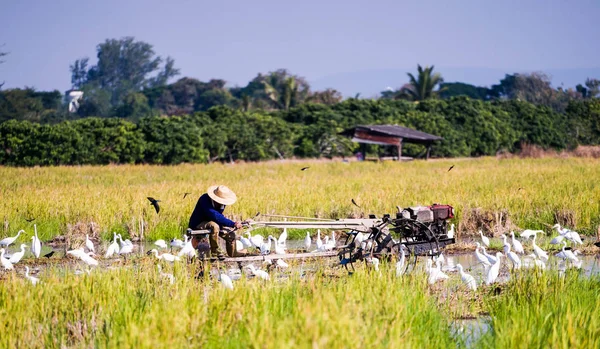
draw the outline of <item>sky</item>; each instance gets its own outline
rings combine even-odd
[[[600,17],[600,0],[523,0],[483,1],[479,0],[345,1],[310,0],[296,1],[271,0],[267,1],[97,0],[76,1],[68,0],[4,1],[0,15],[0,51],[9,52],[0,66],[0,82],[5,81],[4,88],[29,86],[41,90],[66,90],[71,88],[69,66],[77,58],[88,57],[95,63],[97,45],[107,39],[129,36],[152,44],[156,53],[162,57],[171,56],[182,75],[205,81],[214,78],[224,79],[232,86],[245,84],[259,73],[284,68],[318,85],[343,89],[345,84],[368,84],[369,72],[377,72],[385,78],[388,72],[403,72],[393,80],[406,79],[405,71],[416,71],[416,65],[435,65],[438,72],[470,71],[454,75],[466,82],[485,84],[487,80],[477,81],[484,72],[516,72],[560,70],[594,71],[600,69],[600,26],[596,23]],[[399,81],[395,85],[400,86],[406,81]]]

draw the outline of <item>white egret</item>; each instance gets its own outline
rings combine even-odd
[[[436,261],[436,267],[432,267],[432,263],[433,263],[431,259],[428,259],[427,262],[429,273],[428,283],[431,285],[440,280],[444,280],[449,278],[447,274],[444,273],[441,269],[441,264],[439,260]]]
[[[506,235],[502,234],[502,236],[504,243],[503,250],[504,248],[504,254],[506,255],[513,265],[514,270],[515,269],[520,269],[521,267],[521,261],[517,254],[516,253],[511,251],[511,245],[508,243]]]
[[[489,285],[495,282],[499,274],[499,273],[501,262],[502,253],[497,251],[496,256],[496,262],[492,264],[493,265],[489,268],[486,280],[486,284]]]
[[[545,264],[542,260],[538,259],[536,254],[534,253],[532,253],[527,256],[531,257],[534,263],[534,267],[538,268],[543,270],[546,269],[546,265]]]
[[[91,266],[96,266],[99,264],[98,261],[93,258],[89,255],[91,252],[85,253],[82,247],[81,249],[78,249],[67,251],[67,254],[73,255],[73,256],[78,258],[84,262],[85,263]]]
[[[581,240],[580,235],[576,232],[572,230],[563,227],[561,228],[560,224],[555,224],[552,228],[557,230],[561,236],[572,242],[580,244],[583,244],[583,241]]]
[[[246,266],[246,268],[250,269],[253,275],[264,280],[269,280],[270,278],[269,274],[262,270],[254,268],[256,267],[252,264],[250,264]]]
[[[16,236],[12,237],[8,237],[1,240],[0,241],[0,247],[5,246],[3,247],[7,247],[15,241],[24,230],[19,230]]]
[[[239,240],[242,244],[245,249],[249,248],[253,246],[251,241],[247,238],[242,235],[242,236],[239,237]]]
[[[404,267],[406,258],[405,255],[404,251],[401,247],[400,250],[400,258],[398,262],[396,264],[396,276],[399,277],[403,275],[405,271]]]
[[[436,261],[439,260],[441,265],[443,265],[445,262],[445,257],[444,257],[442,252],[440,252],[440,254],[436,257]]]
[[[95,252],[95,248],[93,242],[89,239],[89,235],[87,233],[86,236],[85,244],[88,250],[92,252]]]
[[[123,241],[121,234],[119,234],[118,237],[121,241],[121,246],[118,252],[121,255],[126,256],[127,254],[131,254],[133,251],[134,246],[133,245]]]
[[[231,278],[225,273],[220,273],[219,276],[219,280],[220,282],[226,289],[233,290],[233,283]]]
[[[244,249],[244,246],[242,242],[238,239],[236,239],[235,242],[235,247],[236,251],[240,252],[241,251]],[[185,249],[185,246],[184,247]]]
[[[536,242],[537,233],[534,233],[533,236],[532,245],[534,252],[537,256],[539,258],[544,261],[548,261],[548,254],[537,245]]]
[[[10,270],[14,269],[14,268],[12,264],[9,260],[4,257],[5,253],[5,249],[4,248],[0,248],[0,265],[6,270]]]
[[[269,246],[270,244],[270,242],[273,241],[275,248],[275,254],[277,254],[281,255],[286,254],[286,248],[282,245],[280,244],[278,239],[276,239],[271,235],[268,236]],[[269,247],[269,252],[270,250],[270,245]]]
[[[564,239],[565,237],[563,235],[559,235],[555,237],[550,241],[550,244],[556,245],[561,243]]]
[[[566,260],[567,259],[571,261],[572,262],[579,262],[579,260],[572,250],[568,249],[570,250],[566,249],[566,247],[567,245],[565,241],[563,241],[563,246],[561,252],[557,253],[556,256],[558,257]]]
[[[357,232],[354,241],[356,246],[362,245],[360,244],[368,238],[368,236],[367,235],[361,232]]]
[[[184,244],[184,243],[181,239],[173,238],[170,242],[171,249],[172,248],[183,248]]]
[[[253,236],[252,236],[250,232],[246,232],[246,235],[247,233],[249,239],[254,247],[260,250],[264,242],[264,238],[263,236],[258,234]]]
[[[35,258],[39,258],[41,251],[41,242],[38,237],[37,232],[37,228],[35,224],[34,225],[34,235],[32,238],[31,252],[32,252],[35,257]]]
[[[485,248],[486,247],[481,246],[481,249],[484,256],[488,259],[489,263],[493,265],[497,260],[497,259],[494,255],[488,254]]]
[[[277,244],[283,247],[286,247],[287,237],[288,237],[287,228],[284,228],[283,231],[278,238],[276,242],[276,244]]]
[[[25,266],[26,271],[25,274],[25,278],[29,280],[33,285],[35,285],[39,282],[39,278],[34,277],[29,275],[29,267],[27,266]]]
[[[175,278],[173,274],[163,272],[162,270],[162,266],[159,264],[157,264],[158,272],[159,270],[159,275],[161,275],[161,276],[169,279],[170,284],[173,284],[175,280]]]
[[[488,237],[484,236],[482,230],[479,230],[479,234],[480,234],[483,245],[486,245],[484,246],[489,247],[490,241]]]
[[[317,229],[317,237],[316,242],[317,250],[321,250],[322,248],[323,243],[321,239],[320,230],[321,229]]]
[[[336,232],[332,231],[331,234],[330,245],[333,247],[331,248],[335,248],[336,244],[335,233]]]
[[[18,252],[13,253],[9,260],[12,264],[15,264],[19,262],[23,257],[25,252],[25,248],[27,248],[27,245],[25,244],[21,244],[20,249],[22,249]]]
[[[478,241],[477,243],[476,241],[477,248],[476,246],[475,255],[477,260],[481,263],[487,268],[487,267],[491,266],[491,264],[487,257],[481,253],[480,254],[479,250],[481,246]]]
[[[113,234],[114,234],[113,241],[110,245],[109,245],[106,251],[104,258],[108,258],[112,257],[115,253],[119,254],[119,245],[117,242],[117,235],[114,231]]]
[[[277,259],[276,264],[277,267],[281,269],[285,269],[289,267],[289,266],[285,261],[281,259]]]
[[[335,249],[336,245],[335,236],[332,231],[332,237],[331,241],[327,235],[326,237],[324,245],[326,245],[326,249],[328,250],[332,250]]]
[[[453,238],[455,234],[455,226],[452,222],[450,230],[448,230],[447,235],[448,238]]]
[[[259,249],[261,254],[263,255],[267,255],[271,253],[271,240],[272,236],[268,236],[270,237],[264,242],[262,242]]]
[[[522,254],[526,253],[525,252],[522,243],[518,240],[515,237],[514,231],[511,231],[511,239],[513,246],[513,248],[514,252]]]
[[[304,245],[307,252],[310,248],[312,243],[309,232],[307,230],[306,236],[304,240]]]
[[[546,234],[545,233],[543,230],[536,230],[526,229],[520,233],[520,236],[524,238],[528,238],[535,234],[540,233]]]
[[[154,242],[154,245],[159,246],[157,247],[165,249],[167,248],[167,244],[166,243],[163,239],[159,239]]]
[[[184,247],[179,251],[178,256],[183,257],[181,256],[186,256],[189,258],[197,257],[196,256],[196,251],[193,247],[191,239],[189,240],[188,240]]]
[[[461,264],[456,264],[456,267],[459,272],[461,279],[466,286],[470,289],[476,292],[477,286],[476,282],[473,276],[469,274],[464,272]]]
[[[149,254],[153,253],[156,257],[156,258],[160,260],[164,260],[172,263],[176,261],[180,261],[182,259],[178,256],[176,256],[168,253],[164,253],[160,255],[159,255],[157,250],[155,249],[153,249],[148,252],[148,254]]]

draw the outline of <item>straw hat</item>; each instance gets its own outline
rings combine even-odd
[[[231,205],[236,202],[237,198],[236,194],[232,191],[226,186],[222,185],[215,185],[211,186],[207,189],[207,193],[211,199],[220,204],[225,205]]]

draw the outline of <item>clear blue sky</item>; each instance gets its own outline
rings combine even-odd
[[[259,1],[181,1],[147,0],[60,1],[33,0],[29,1],[5,1],[0,12],[0,44],[5,44],[0,50],[11,52],[0,66],[0,81],[6,81],[5,88],[31,86],[41,90],[56,89],[65,90],[70,87],[69,65],[77,58],[88,56],[95,63],[96,45],[108,38],[131,36],[152,44],[158,55],[173,57],[182,75],[200,79],[223,78],[233,85],[243,85],[258,73],[284,68],[311,81],[330,75],[374,69],[396,69],[415,68],[417,63],[434,64],[438,67],[462,67],[504,69],[508,72],[533,70],[600,67],[600,0],[533,0],[487,1],[483,0],[437,1],[333,1],[319,0],[287,1],[281,0]]]

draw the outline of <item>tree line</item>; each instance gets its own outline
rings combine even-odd
[[[313,91],[305,79],[282,69],[258,75],[245,86],[227,87],[225,81],[217,79],[204,82],[187,76],[169,84],[180,73],[171,57],[164,59],[154,52],[152,45],[128,37],[120,39],[109,39],[97,46],[97,63],[91,66],[88,58],[77,59],[70,65],[72,88],[85,92],[76,112],[70,113],[62,93],[58,91],[36,91],[32,88],[0,90],[0,164],[29,166],[37,165],[129,163],[174,164],[184,162],[201,162],[247,160],[251,161],[292,157],[349,156],[357,147],[339,133],[358,124],[399,124],[444,137],[432,150],[432,156],[469,156],[492,155],[499,151],[517,152],[521,144],[529,143],[548,148],[562,149],[580,144],[599,144],[600,122],[598,101],[600,81],[592,78],[572,89],[552,88],[549,77],[542,73],[508,74],[499,83],[488,88],[459,82],[446,82],[433,66],[417,67],[417,74],[408,73],[408,83],[395,90],[382,91],[378,99],[362,99],[357,96],[344,100],[339,92],[332,89]],[[423,147],[408,144],[403,151],[410,156],[424,155]]]
[[[129,163],[171,164],[245,160],[252,161],[298,157],[352,156],[358,147],[341,132],[358,124],[400,124],[444,137],[432,150],[431,156],[448,157],[493,155],[500,151],[515,152],[524,144],[535,144],[545,148],[563,149],[577,145],[600,144],[600,99],[590,99],[570,102],[564,113],[559,113],[548,107],[517,100],[495,101],[474,100],[467,97],[453,97],[449,100],[429,99],[417,103],[401,100],[385,99],[373,100],[352,98],[333,105],[306,103],[285,111],[243,110],[222,106],[213,107],[206,111],[180,116],[147,116],[134,122],[119,118],[104,118],[92,117],[49,124],[12,120],[0,123],[0,164],[18,166]],[[404,152],[407,156],[422,157],[426,150],[422,145],[405,144]]]

